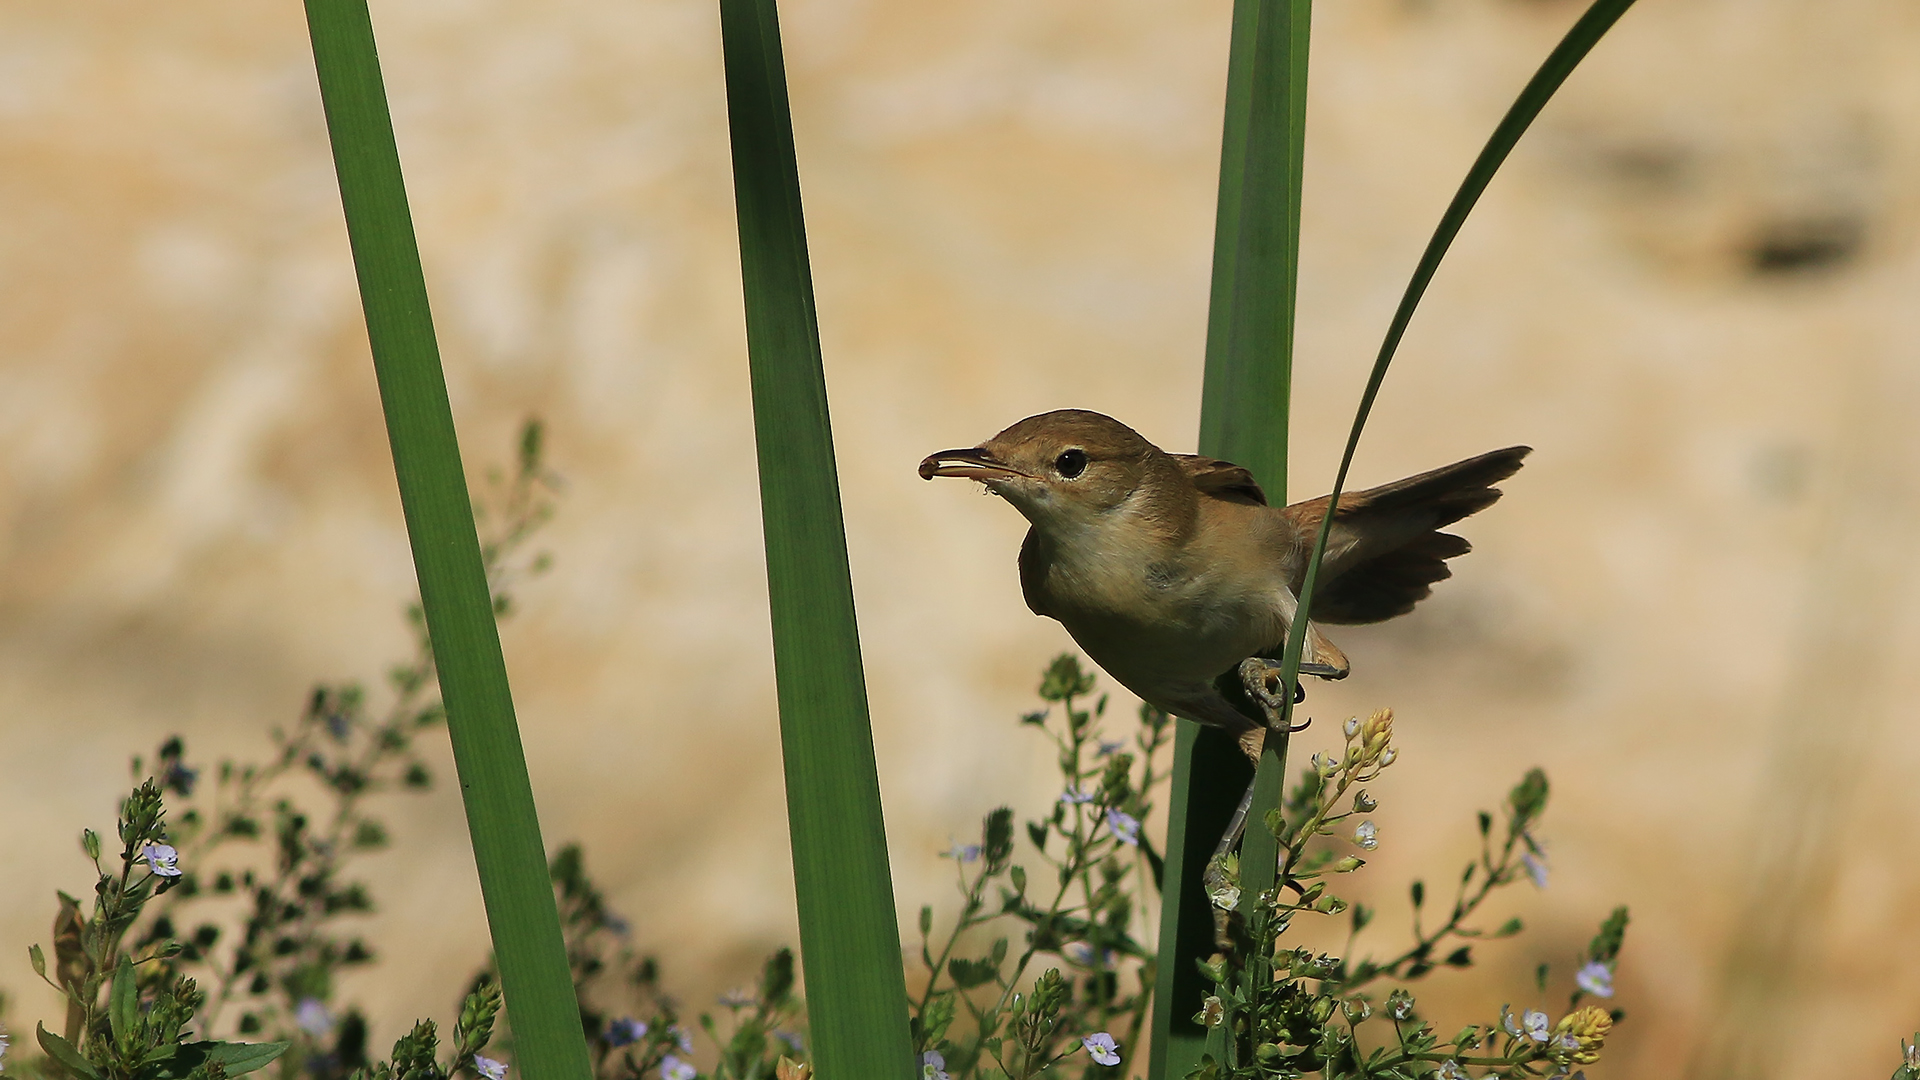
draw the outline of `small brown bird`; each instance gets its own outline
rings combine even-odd
[[[1216,689],[1216,679],[1251,657],[1279,658],[1292,623],[1308,559],[1329,501],[1326,497],[1275,509],[1246,468],[1196,455],[1169,455],[1117,420],[1086,410],[1060,410],[1022,419],[978,447],[938,452],[921,461],[919,475],[968,477],[1009,502],[1032,524],[1018,557],[1025,602],[1035,613],[1056,618],[1096,663],[1143,700],[1174,714],[1234,732],[1257,755],[1259,724]],[[1530,447],[1501,449],[1386,485],[1342,495],[1319,577],[1300,671],[1332,680],[1347,676],[1349,661],[1315,625],[1373,623],[1407,613],[1451,572],[1445,561],[1471,549],[1466,539],[1438,530],[1492,505],[1502,493],[1492,485],[1518,471]]]

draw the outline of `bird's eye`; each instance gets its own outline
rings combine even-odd
[[[1058,456],[1054,464],[1057,471],[1063,478],[1070,479],[1076,478],[1084,472],[1087,464],[1087,455],[1083,450],[1075,448],[1066,450]]]

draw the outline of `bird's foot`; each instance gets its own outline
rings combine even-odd
[[[1286,691],[1283,666],[1273,661],[1258,656],[1243,660],[1239,667],[1239,675],[1248,694],[1266,715],[1270,729],[1279,727],[1286,703],[1283,695]],[[1292,703],[1296,705],[1305,700],[1305,690],[1296,680],[1292,693]],[[1311,723],[1310,719],[1288,729],[1295,732],[1303,730]]]

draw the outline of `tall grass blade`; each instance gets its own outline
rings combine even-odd
[[[362,0],[305,0],[310,34],[383,408],[492,938],[514,1033],[519,1074],[529,1080],[588,1080],[589,1064],[465,480],[366,2]]]
[[[825,1077],[907,1077],[912,1070],[907,1000],[849,571],[776,9],[773,0],[719,0],[731,138],[787,800],[807,999],[816,1068]]]
[[[1284,503],[1292,348],[1297,277],[1305,98],[1311,0],[1236,0],[1232,25],[1199,451],[1249,467],[1274,503]],[[1185,1076],[1207,1049],[1207,1031],[1192,1020],[1206,989],[1194,961],[1213,952],[1212,910],[1201,883],[1208,858],[1250,776],[1248,764],[1232,739],[1183,719],[1177,733],[1154,1015],[1150,1078]],[[1243,895],[1250,904],[1272,883],[1277,843],[1258,823],[1278,801],[1284,776],[1285,740],[1273,739],[1257,769],[1254,813],[1242,857]]]
[[[1297,673],[1320,564],[1354,454],[1388,368],[1417,307],[1441,261],[1475,205],[1515,145],[1572,72],[1635,0],[1596,0],[1574,24],[1525,87],[1491,135],[1449,205],[1421,257],[1391,321],[1358,406],[1333,487],[1332,502],[1317,535],[1303,583],[1296,619],[1282,660],[1289,680]]]

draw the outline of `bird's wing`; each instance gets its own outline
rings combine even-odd
[[[1046,570],[1040,550],[1037,529],[1030,527],[1022,544],[1018,558],[1019,576],[1025,601],[1032,612],[1040,616],[1052,616],[1045,601],[1045,588]]]
[[[1312,610],[1314,621],[1336,624],[1372,623],[1406,613],[1431,593],[1432,584],[1451,576],[1445,561],[1471,550],[1467,540],[1438,530],[1490,506],[1502,493],[1492,485],[1516,473],[1531,448],[1518,445],[1491,452],[1372,489],[1342,495],[1329,538]],[[1325,517],[1328,497],[1287,506],[1284,511],[1304,544],[1310,544]],[[1302,557],[1297,574],[1303,578],[1306,560]],[[1297,592],[1302,582],[1297,578],[1291,585]]]
[[[1228,462],[1197,455],[1170,454],[1199,492],[1226,500],[1267,506],[1266,496],[1250,472],[1242,467]]]

